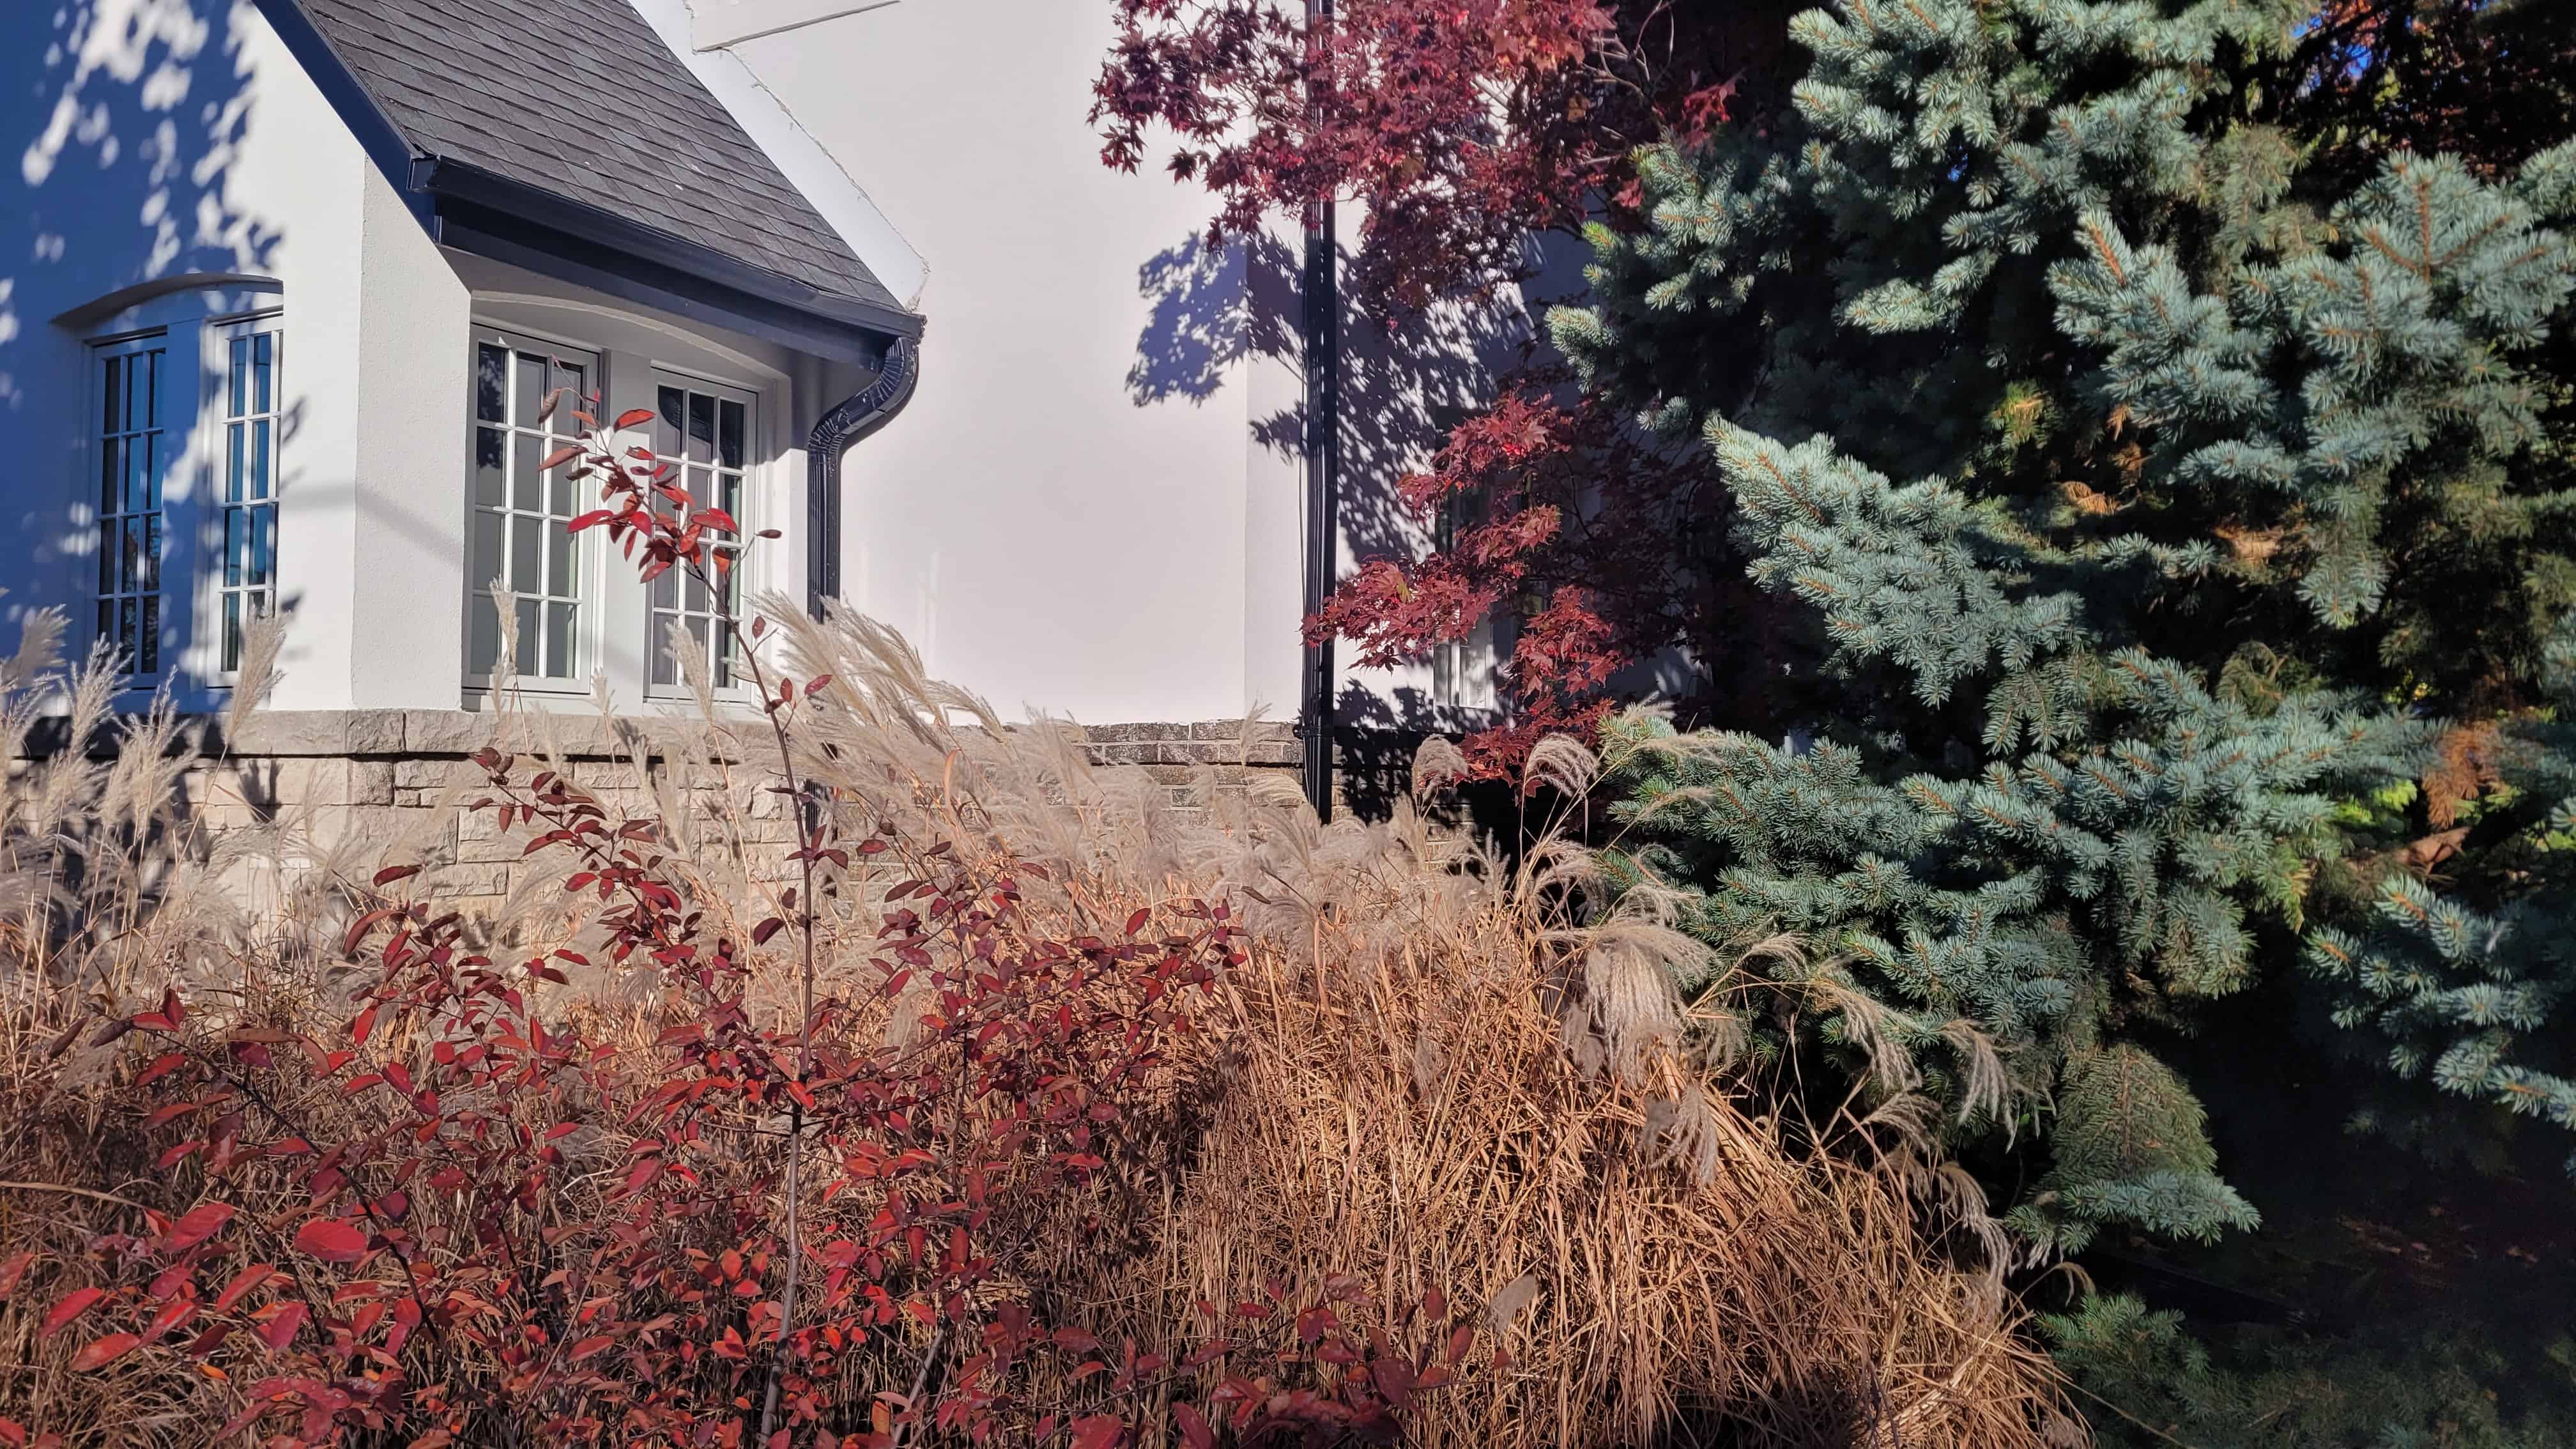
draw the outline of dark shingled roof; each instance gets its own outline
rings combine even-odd
[[[323,38],[407,141],[421,152],[478,168],[683,239],[833,296],[900,310],[897,300],[626,0],[296,0]]]

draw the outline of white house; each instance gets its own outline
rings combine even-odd
[[[190,710],[219,705],[234,678],[242,619],[277,608],[291,619],[268,751],[329,762],[303,772],[356,805],[396,804],[401,762],[468,748],[501,651],[489,582],[513,595],[518,693],[585,713],[600,682],[620,710],[648,713],[679,693],[665,641],[676,626],[708,639],[710,602],[611,565],[602,537],[561,527],[589,503],[535,464],[575,423],[542,401],[560,387],[654,414],[650,439],[755,529],[781,528],[792,546],[755,554],[748,586],[845,601],[907,632],[943,677],[1091,724],[1111,756],[1179,765],[1256,708],[1289,722],[1303,691],[1297,625],[1313,566],[1294,240],[1206,256],[1189,241],[1209,203],[1157,177],[1108,173],[1084,116],[1110,9],[1080,0],[25,0],[0,12],[1,119],[16,172],[0,176],[1,618],[54,606],[123,653],[137,703],[164,689]],[[1480,397],[1486,358],[1518,336],[1508,312],[1419,335],[1401,352],[1355,339],[1345,365],[1340,528],[1327,557],[1419,542],[1386,500],[1443,415]],[[1490,702],[1489,660],[1453,655],[1397,677],[1333,676],[1343,724],[1450,724]],[[1265,758],[1286,765],[1298,749],[1278,732]]]

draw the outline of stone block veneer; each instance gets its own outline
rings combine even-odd
[[[524,835],[504,838],[491,811],[470,812],[482,776],[467,758],[493,738],[496,715],[458,711],[270,711],[252,715],[238,734],[184,767],[179,807],[218,831],[290,818],[317,852],[354,837],[357,864],[424,863],[431,890],[469,911],[492,909],[536,875],[557,880],[567,871],[561,857],[545,855],[523,863]],[[1279,773],[1293,783],[1303,749],[1290,723],[1209,721],[1087,726],[1087,752],[1096,765],[1140,767],[1185,805],[1211,773],[1219,790],[1246,790],[1257,775]],[[654,758],[647,771],[682,770],[674,781],[706,830],[757,873],[784,875],[794,828],[759,759],[733,765]],[[616,739],[620,722],[569,713],[544,719],[575,784],[599,797],[612,815],[649,813],[654,786]],[[38,730],[30,745],[37,754],[62,747]]]

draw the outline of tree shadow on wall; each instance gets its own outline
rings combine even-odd
[[[1406,506],[1399,485],[1429,466],[1450,424],[1491,402],[1499,378],[1528,361],[1536,344],[1534,304],[1514,293],[1488,305],[1444,304],[1393,318],[1375,317],[1341,297],[1342,375],[1338,424],[1341,573],[1375,560],[1416,561],[1433,545],[1433,523]],[[1282,485],[1299,476],[1310,424],[1303,398],[1302,265],[1295,246],[1265,232],[1211,249],[1194,237],[1166,249],[1138,268],[1139,292],[1151,305],[1126,379],[1130,401],[1139,408],[1181,401],[1203,406],[1262,366],[1280,369],[1288,406],[1249,417],[1250,439],[1280,463]],[[1366,720],[1419,736],[1428,731],[1461,727],[1459,710],[1371,672],[1345,686],[1344,699],[1367,699]],[[1345,248],[1339,264],[1350,275],[1354,258]],[[1362,727],[1345,714],[1343,735]]]

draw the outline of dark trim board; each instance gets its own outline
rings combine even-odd
[[[876,367],[896,335],[817,319],[784,306],[723,288],[674,269],[644,264],[588,240],[471,203],[442,200],[433,218],[432,235],[440,244],[588,288],[625,301],[829,359]]]

